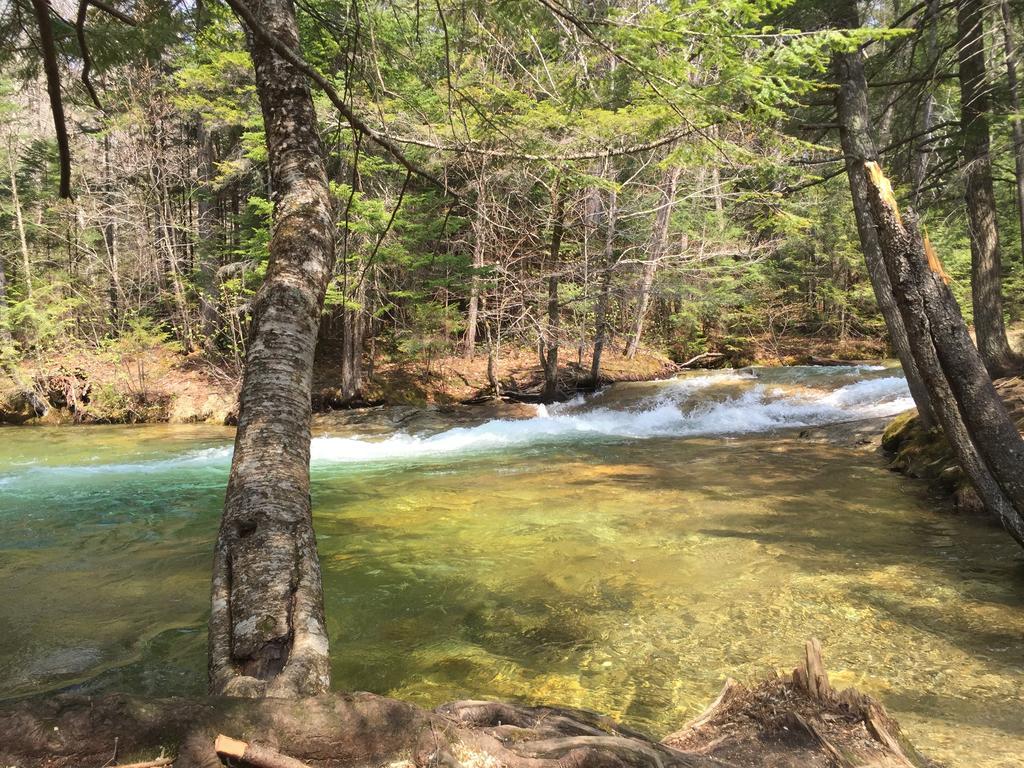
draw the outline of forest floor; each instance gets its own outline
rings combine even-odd
[[[17,424],[191,422],[231,424],[236,416],[240,373],[234,368],[213,364],[198,354],[184,355],[167,345],[155,344],[136,351],[67,350],[25,358],[0,377],[0,423]],[[313,409],[320,411],[362,405],[446,405],[483,399],[490,394],[486,353],[468,359],[458,355],[422,360],[377,357],[366,369],[363,396],[353,403],[345,403],[340,395],[340,357],[328,346],[319,352],[314,375]],[[885,356],[884,343],[869,339],[841,341],[798,336],[762,337],[723,341],[713,346],[714,354],[696,361],[694,367],[740,367],[753,364],[785,365],[815,362],[823,359],[870,360]],[[662,352],[643,347],[633,359],[627,358],[618,349],[608,348],[602,358],[601,383],[653,380],[676,374],[681,367]],[[497,361],[497,375],[504,393],[527,400],[540,389],[543,377],[535,349],[508,346]],[[560,393],[567,397],[588,386],[590,349],[561,349]],[[24,393],[30,386],[49,411],[41,418]]]

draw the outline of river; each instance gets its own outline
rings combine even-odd
[[[1008,536],[985,523],[955,516],[920,483],[889,472],[877,453],[802,438],[799,428],[895,414],[911,405],[898,369],[850,367],[765,369],[690,374],[664,382],[619,385],[585,399],[538,409],[532,418],[483,420],[472,412],[452,413],[386,409],[319,420],[313,447],[313,490],[336,687],[377,692],[432,705],[460,697],[501,697],[597,709],[660,736],[677,727],[712,700],[728,675],[747,681],[795,664],[807,636],[819,636],[836,686],[853,685],[882,699],[922,751],[955,767],[1017,766],[1024,747],[1024,556]],[[132,691],[151,695],[198,694],[205,689],[205,627],[211,554],[230,458],[231,430],[213,426],[133,426],[0,429],[0,699],[56,689]]]

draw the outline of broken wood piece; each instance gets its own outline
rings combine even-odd
[[[834,762],[839,768],[851,768],[855,765],[842,754],[840,750],[828,740],[814,724],[800,715],[798,712],[793,712],[793,718],[796,723],[811,736]]]
[[[678,368],[687,368],[697,362],[706,359],[718,359],[724,357],[724,353],[718,352],[704,352],[706,353],[699,354],[691,358],[683,363],[679,364]]]
[[[311,768],[307,764],[299,760],[283,754],[269,747],[254,743],[242,741],[219,733],[215,740],[214,747],[218,757],[239,760],[256,768]]]
[[[727,706],[744,692],[744,687],[732,678],[728,678],[717,698],[699,715],[688,723],[676,733],[680,734],[697,729],[711,721],[717,715],[724,711]],[[665,738],[671,739],[671,736]]]
[[[171,765],[173,762],[173,758],[169,757],[161,757],[152,760],[127,764],[116,764],[110,767],[113,768],[160,768]]]
[[[808,692],[812,699],[822,700],[831,696],[833,692],[822,658],[822,648],[819,640],[813,637],[805,643],[805,664]]]

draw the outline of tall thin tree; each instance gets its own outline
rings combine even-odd
[[[267,277],[252,305],[252,325],[240,398],[239,420],[224,510],[216,546],[210,625],[210,689],[237,695],[299,696],[320,693],[329,687],[328,640],[324,622],[321,574],[313,529],[309,481],[311,401],[313,358],[325,292],[333,268],[335,220],[316,114],[305,74],[274,47],[300,48],[292,0],[231,0],[232,7],[247,25],[248,40],[264,122],[274,198],[274,220]]]

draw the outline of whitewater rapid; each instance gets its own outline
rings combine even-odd
[[[535,417],[524,419],[498,419],[467,427],[456,427],[430,434],[398,431],[384,438],[357,434],[315,437],[310,445],[313,468],[346,463],[396,462],[509,450],[529,446],[580,441],[617,441],[675,437],[738,436],[895,415],[914,406],[903,377],[891,371],[866,367],[841,370],[808,368],[800,369],[764,369],[765,373],[746,371],[721,371],[640,385],[633,399],[612,396],[631,391],[613,388],[589,397],[578,397],[565,403],[538,406]],[[6,468],[14,472],[0,470],[0,487],[39,472],[59,472],[70,475],[116,472],[130,474],[227,467],[230,462],[231,446],[188,451],[178,456],[124,463],[104,463],[101,457],[89,464]]]
[[[755,384],[739,394],[722,400],[700,401],[701,391],[726,384],[750,382],[750,376],[729,373],[674,380],[663,384],[658,392],[634,407],[622,409],[590,406],[583,397],[564,403],[538,407],[538,414],[531,419],[489,421],[477,426],[455,428],[427,436],[398,432],[384,439],[371,441],[357,437],[316,437],[312,442],[313,463],[361,462],[416,458],[477,451],[500,450],[524,445],[585,439],[641,440],[645,438],[743,435],[894,415],[914,406],[904,379],[896,376],[859,381],[831,391],[810,390],[806,393],[792,394],[770,385]]]

